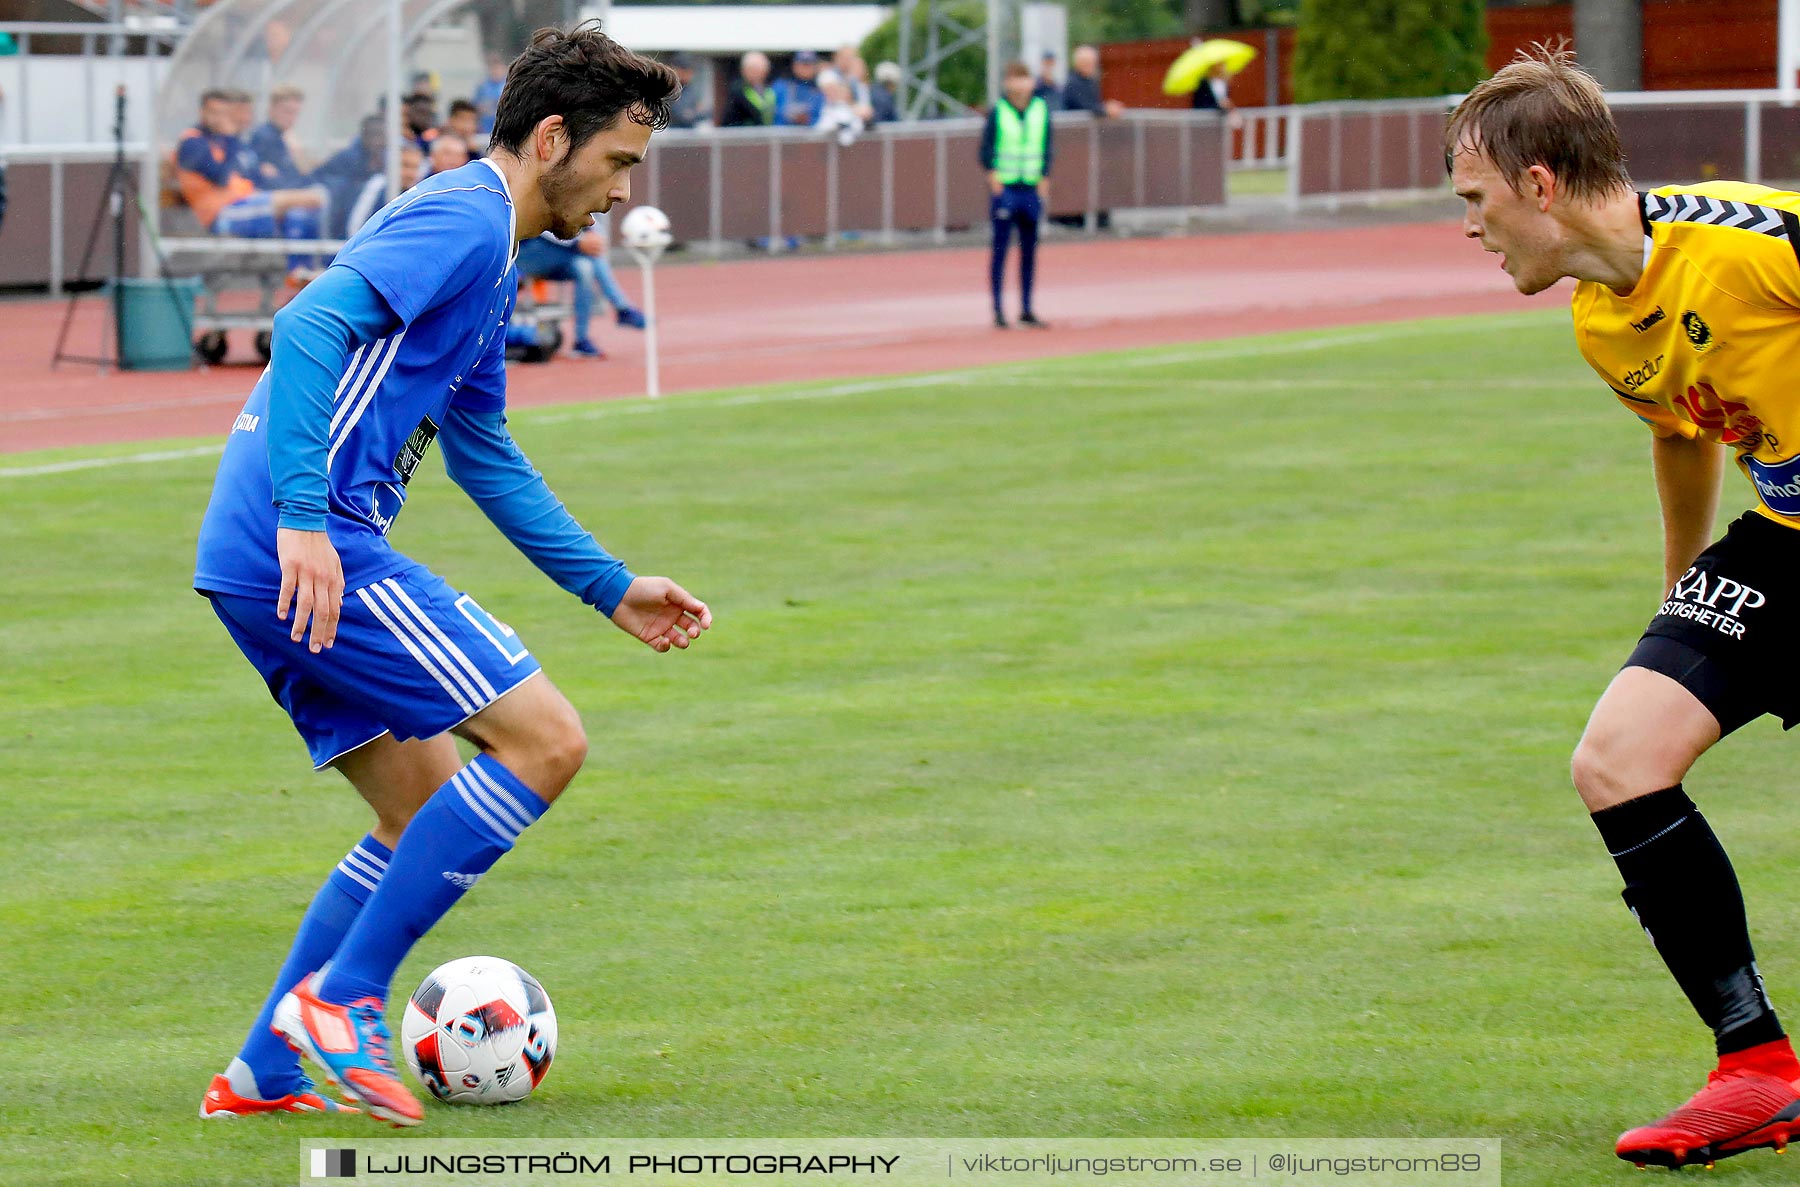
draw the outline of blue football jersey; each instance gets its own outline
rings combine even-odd
[[[420,182],[369,219],[331,265],[353,268],[379,293],[402,324],[388,337],[359,347],[346,362],[333,398],[326,464],[328,491],[327,531],[342,560],[347,589],[357,589],[412,566],[385,538],[406,499],[407,486],[452,405],[480,412],[499,411],[505,403],[504,327],[516,295],[515,213],[504,176],[490,161],[480,160]],[[273,596],[281,587],[267,428],[271,372],[265,369],[228,439],[199,538],[194,587],[218,592]]]

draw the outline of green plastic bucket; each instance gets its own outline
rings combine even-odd
[[[193,328],[195,303],[201,291],[201,282],[194,278],[120,278],[113,289],[120,367],[131,370],[184,370],[193,366]]]

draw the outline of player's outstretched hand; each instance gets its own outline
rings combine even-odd
[[[311,621],[309,648],[315,655],[333,644],[338,626],[345,581],[339,557],[327,533],[277,528],[277,547],[282,579],[277,608],[278,619],[287,621],[291,601],[293,614],[290,638],[299,643]]]
[[[711,612],[704,603],[667,578],[638,576],[634,579],[611,616],[615,624],[659,653],[667,652],[672,648],[684,649],[713,623]]]

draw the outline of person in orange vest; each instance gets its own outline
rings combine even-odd
[[[183,197],[203,226],[214,234],[254,238],[318,238],[325,197],[318,188],[258,190],[253,180],[240,169],[243,129],[230,92],[213,88],[202,94],[199,123],[183,133],[176,155],[177,182]],[[307,267],[307,256],[290,256],[289,263],[295,278]]]

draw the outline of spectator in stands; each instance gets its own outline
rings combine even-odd
[[[471,159],[466,143],[461,137],[453,134],[444,134],[433,140],[428,158],[429,174],[436,174],[450,171],[468,164]]]
[[[352,235],[390,200],[385,172],[377,171],[368,178],[351,208],[347,221],[346,234]],[[416,143],[407,140],[401,144],[399,179],[402,193],[416,185],[424,174],[425,156]]]
[[[572,281],[574,285],[574,353],[588,358],[603,359],[606,353],[590,338],[590,326],[596,293],[614,307],[618,325],[641,330],[647,325],[643,313],[631,304],[619,286],[606,256],[607,214],[596,215],[596,224],[571,241],[560,240],[547,232],[520,245],[516,264],[520,278]]]
[[[740,58],[739,77],[733,84],[725,111],[719,122],[721,127],[766,126],[774,122],[776,99],[774,91],[768,84],[770,62],[766,55],[751,50]]]
[[[992,196],[990,211],[993,234],[990,273],[995,326],[1004,330],[1008,326],[1002,307],[1004,265],[1012,230],[1019,234],[1022,311],[1018,324],[1034,328],[1046,328],[1032,311],[1036,246],[1053,154],[1052,131],[1049,104],[1035,93],[1035,80],[1024,62],[1013,62],[1005,70],[1002,98],[989,112],[981,140],[980,157],[988,176]]]
[[[775,124],[782,126],[812,126],[816,124],[824,99],[817,83],[819,60],[817,53],[811,50],[802,50],[795,54],[790,69],[791,76],[777,81],[774,86],[775,102]]]
[[[332,238],[344,238],[348,233],[348,216],[368,179],[384,169],[387,121],[378,113],[364,118],[357,138],[315,170],[311,178],[329,193],[327,232]]]
[[[429,93],[416,91],[407,95],[403,101],[403,116],[406,132],[424,154],[429,152],[430,144],[438,135],[435,99]]]
[[[1124,111],[1124,105],[1116,100],[1102,99],[1099,77],[1100,60],[1098,50],[1092,45],[1077,46],[1071,58],[1071,71],[1062,92],[1062,109],[1068,111],[1086,111],[1098,118],[1116,118]]]
[[[1228,95],[1229,69],[1223,62],[1213,68],[1208,77],[1202,80],[1193,93],[1192,107],[1197,110],[1216,110],[1228,116],[1236,110]]]
[[[839,144],[849,146],[865,128],[865,121],[852,102],[852,93],[848,84],[835,70],[821,76],[822,103],[815,127],[822,134],[835,133]]]
[[[451,102],[445,125],[440,131],[439,140],[448,135],[460,141],[471,159],[478,159],[485,155],[487,140],[479,131],[479,113],[474,103],[465,99],[458,99]]]
[[[859,109],[871,108],[872,98],[867,66],[856,45],[847,44],[839,47],[833,56],[832,66],[849,87],[851,93],[850,102]]]
[[[439,90],[435,72],[428,70],[415,72],[409,82],[409,92],[428,95],[435,105]]]
[[[234,135],[241,147],[238,163],[241,172],[254,179],[257,164],[249,144],[251,132],[255,125],[254,106],[254,96],[247,90],[233,88],[225,91],[230,107],[231,120],[235,128]]]
[[[1057,56],[1051,52],[1044,52],[1040,61],[1040,69],[1034,88],[1034,96],[1043,98],[1053,112],[1062,109],[1062,90],[1057,78]]]
[[[495,51],[489,51],[485,56],[487,72],[486,78],[476,89],[472,97],[478,112],[479,130],[484,136],[491,135],[494,123],[494,115],[507,74],[509,65],[505,56]]]
[[[711,122],[711,106],[708,96],[699,88],[694,85],[695,73],[695,64],[691,56],[685,53],[676,53],[669,58],[667,64],[675,71],[682,88],[671,109],[670,126],[678,128],[692,128]]]
[[[294,137],[293,131],[304,100],[303,92],[297,86],[281,85],[270,91],[267,122],[256,128],[250,138],[250,150],[256,160],[256,171],[252,179],[262,190],[292,189],[310,185],[302,150]]]
[[[239,123],[243,106],[234,92],[214,88],[202,94],[199,124],[184,132],[176,153],[177,182],[183,197],[203,226],[215,234],[257,238],[317,238],[320,232],[320,211],[326,198],[318,188],[261,190],[238,167],[245,152],[238,137],[248,129]],[[306,256],[290,256],[290,280],[300,281],[309,261]]]
[[[892,122],[900,118],[898,89],[904,75],[902,68],[895,62],[884,61],[875,66],[874,81],[870,94],[872,113],[871,123]]]
[[[850,90],[852,107],[865,126],[875,122],[875,112],[873,104],[873,88],[870,82],[867,64],[859,53],[854,53],[847,59],[847,72],[843,76]]]

